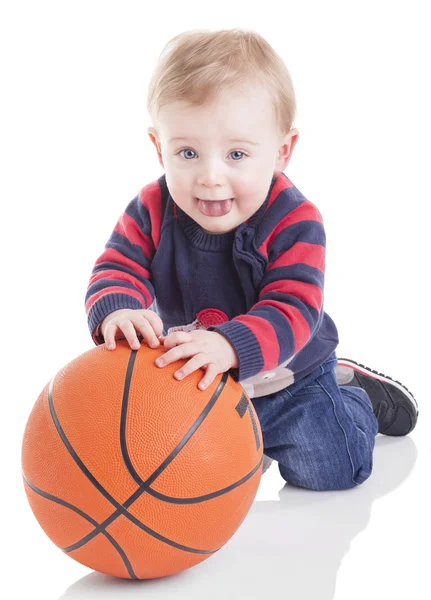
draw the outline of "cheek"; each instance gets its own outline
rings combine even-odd
[[[255,190],[244,190],[244,192],[238,196],[240,205],[245,209],[252,209],[260,202],[262,202],[260,194]]]
[[[190,184],[187,177],[183,174],[177,173],[171,170],[166,172],[166,182],[172,196],[179,198],[191,195],[190,194]]]
[[[250,193],[250,189],[248,194],[248,196],[246,192],[242,198],[241,196],[237,202],[237,208],[241,214],[246,216],[247,218],[256,212],[260,207],[264,201],[266,197],[265,193],[263,193],[263,196],[258,194],[254,191],[254,193]]]
[[[234,191],[237,197],[242,198],[248,203],[252,203],[254,198],[259,194],[262,187],[262,179],[257,172],[252,172],[254,173],[249,173],[236,181],[232,182],[234,186]]]
[[[175,188],[181,193],[190,193],[191,178],[190,175],[186,173],[183,168],[183,170],[178,170],[178,172],[174,172],[172,177]]]

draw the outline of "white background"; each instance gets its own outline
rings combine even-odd
[[[2,423],[2,512],[3,586],[8,586],[7,598],[92,598],[140,596],[147,592],[151,598],[184,597],[261,597],[270,592],[299,599],[429,598],[430,484],[429,334],[430,139],[429,22],[426,1],[331,2],[230,2],[147,3],[135,1],[41,1],[4,1],[0,10],[1,96],[1,280],[3,416]],[[146,131],[151,124],[145,107],[148,81],[162,47],[181,31],[198,28],[246,27],[260,32],[284,59],[293,79],[298,105],[296,122],[301,135],[285,174],[323,214],[327,237],[325,309],[336,322],[340,337],[338,356],[351,358],[402,381],[416,396],[421,412],[416,430],[406,438],[377,437],[374,472],[368,481],[357,489],[326,494],[285,487],[275,464],[263,477],[255,503],[240,530],[218,555],[177,577],[131,586],[96,574],[65,556],[44,534],[30,510],[22,485],[20,463],[22,434],[32,406],[44,386],[60,368],[93,346],[86,320],[84,299],[92,267],[126,205],[142,187],[164,173]]]

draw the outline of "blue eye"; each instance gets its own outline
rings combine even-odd
[[[181,150],[176,154],[180,154],[180,156],[182,152],[188,151],[193,153],[196,154],[194,150],[190,148],[185,148]],[[232,151],[231,154],[237,153],[235,154],[240,154],[244,157],[248,156],[247,155],[241,151]],[[187,160],[189,159],[186,157],[182,157],[184,158]],[[240,162],[237,160],[235,160],[235,162]],[[192,158],[194,157],[190,157],[188,158]]]
[[[194,152],[192,149],[185,148],[187,149],[180,150],[178,154],[182,155],[181,154],[181,153],[187,151],[195,153]],[[185,156],[184,158],[186,158]]]
[[[230,154],[234,154],[235,153],[243,155],[244,157],[246,156],[243,152],[239,151],[234,151]]]

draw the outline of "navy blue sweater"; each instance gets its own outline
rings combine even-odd
[[[317,208],[282,173],[273,177],[265,202],[251,217],[232,231],[216,235],[207,233],[175,203],[168,190],[165,175],[145,186],[127,206],[94,266],[85,298],[89,329],[95,344],[101,344],[100,324],[109,313],[122,308],[154,310],[163,320],[165,336],[173,331],[203,328],[221,333],[231,342],[238,356],[239,365],[237,378],[250,397],[264,396],[279,390],[304,377],[331,355],[338,344],[338,334],[334,322],[323,309],[325,249],[326,240],[322,217]]]

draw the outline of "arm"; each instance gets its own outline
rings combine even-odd
[[[246,314],[237,317],[226,323],[207,328],[222,334],[229,340],[238,356],[239,366],[239,382],[265,371],[272,370],[287,362],[305,346],[314,333],[320,321],[323,307],[324,268],[326,239],[321,215],[315,206],[309,201],[304,202],[284,216],[258,249],[268,261],[259,292],[259,299]]]
[[[97,260],[93,268],[85,298],[85,306],[90,332],[96,346],[104,342],[99,327],[105,317],[113,311],[124,308],[137,309],[147,309],[153,302],[155,294],[151,279],[151,261],[156,249],[152,237],[152,219],[156,220],[160,203],[155,201],[154,193],[156,189],[147,186],[130,202],[117,222],[104,250]]]

